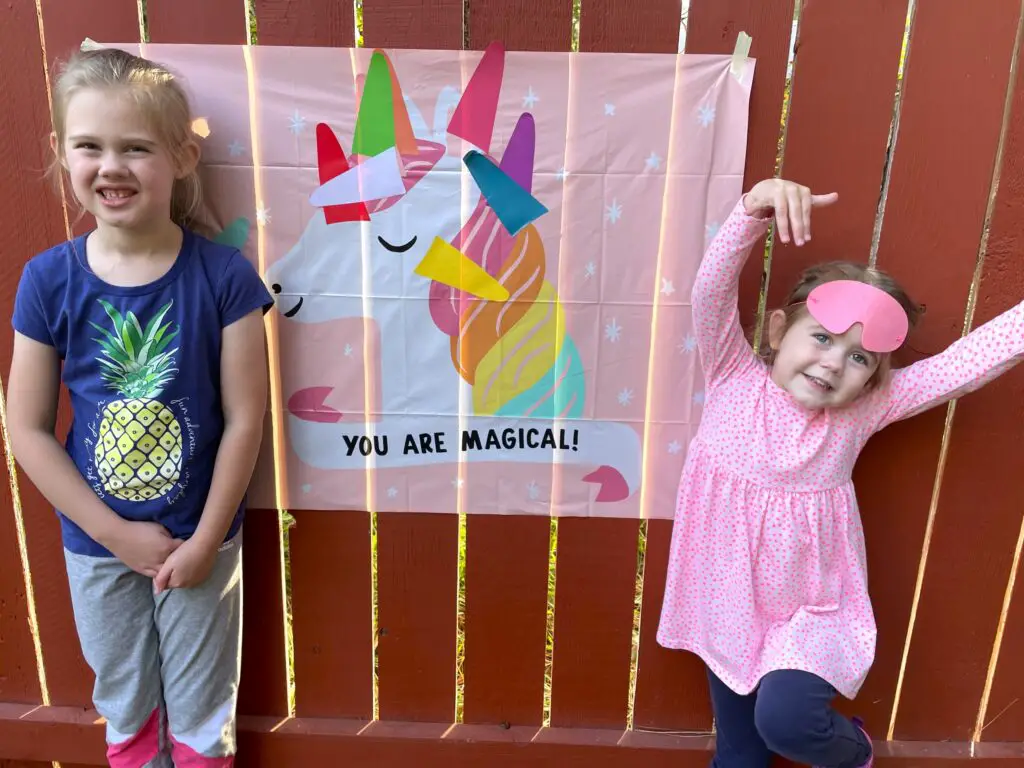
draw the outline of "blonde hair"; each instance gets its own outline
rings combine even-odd
[[[837,280],[853,280],[871,285],[882,290],[894,298],[906,312],[910,329],[914,328],[924,311],[923,306],[917,304],[896,280],[881,270],[864,264],[846,261],[832,261],[809,267],[802,272],[787,297],[784,305],[777,310],[784,312],[786,317],[783,333],[787,332],[794,322],[807,312],[806,302],[811,292],[820,285]],[[870,388],[885,380],[891,368],[891,354],[880,355],[878,368],[866,385]],[[775,352],[766,343],[760,352],[770,363],[774,361]]]
[[[131,98],[136,107],[141,110],[160,142],[170,154],[176,166],[184,165],[186,146],[195,139],[192,129],[193,120],[188,97],[175,75],[165,66],[114,48],[77,51],[61,68],[56,78],[52,93],[53,126],[56,139],[54,156],[49,169],[50,178],[58,185],[65,172],[64,155],[67,110],[72,97],[80,91],[91,89],[116,90]],[[171,219],[180,226],[207,234],[213,229],[208,225],[209,214],[204,205],[202,184],[196,168],[183,177],[175,179],[171,199]]]

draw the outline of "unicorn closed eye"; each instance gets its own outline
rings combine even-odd
[[[315,211],[298,242],[268,270],[267,279],[277,296],[277,305],[285,317],[299,324],[368,316],[377,323],[382,339],[399,339],[416,331],[409,309],[427,301],[429,283],[412,275],[434,238],[450,239],[461,226],[463,200],[460,159],[446,151],[448,116],[460,107],[460,92],[448,86],[441,91],[434,110],[433,126],[429,128],[413,102],[404,98],[393,68],[383,51],[374,52],[361,97],[353,148],[368,151],[384,148],[378,155],[395,157],[400,188],[378,199],[325,205]],[[381,344],[380,410],[384,413],[457,413],[459,383],[453,371],[444,382],[412,375],[433,362],[444,347],[440,339],[434,346],[409,348],[399,344]],[[355,152],[347,159],[332,129],[320,123],[316,130],[319,174],[322,187],[374,162],[371,156]],[[300,417],[313,412],[330,390],[319,387],[291,394],[290,411]],[[371,172],[356,180],[368,186],[378,185],[380,176]],[[480,193],[470,186],[468,203],[473,206]],[[392,106],[381,120],[380,105]]]
[[[321,187],[310,197],[318,209],[298,242],[268,273],[281,313],[292,322],[314,323],[369,314],[381,332],[381,416],[371,430],[393,448],[373,457],[376,468],[455,462],[455,454],[406,454],[396,449],[410,432],[444,433],[450,446],[465,445],[467,435],[498,442],[490,450],[461,452],[463,460],[536,463],[557,462],[594,468],[584,479],[600,486],[595,501],[619,501],[639,488],[641,446],[636,429],[624,424],[581,420],[586,393],[584,369],[574,342],[566,331],[564,311],[554,286],[545,278],[546,260],[542,238],[531,221],[511,232],[501,214],[502,204],[474,172],[475,183],[464,184],[462,161],[447,154],[443,133],[454,135],[474,149],[465,158],[513,185],[511,193],[531,198],[536,138],[532,114],[521,114],[498,163],[492,161],[488,146],[494,122],[505,52],[494,44],[484,54],[463,95],[446,87],[438,100],[432,131],[412,105],[404,101],[393,69],[384,52],[375,51],[361,99],[350,161],[327,126],[317,127]],[[317,387],[284,394],[289,407],[288,430],[291,446],[305,463],[323,469],[361,469],[365,457],[351,448],[366,426],[323,416],[317,409],[330,387]],[[381,105],[390,105],[394,126],[363,123],[372,102],[379,118]],[[454,269],[437,270],[437,259],[456,258]],[[477,275],[476,288],[465,285],[465,274]],[[472,214],[462,223],[464,197]],[[555,433],[573,435],[572,447]],[[384,137],[368,136],[370,130],[383,130]],[[466,413],[460,421],[460,390]],[[359,155],[362,146],[376,155]]]

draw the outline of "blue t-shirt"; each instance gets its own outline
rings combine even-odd
[[[256,309],[268,310],[274,302],[256,270],[237,249],[210,241],[186,230],[178,257],[166,275],[144,286],[120,287],[105,283],[87,266],[85,234],[41,253],[26,263],[17,291],[12,322],[17,332],[55,348],[63,362],[62,380],[70,392],[74,417],[65,450],[100,499],[124,519],[159,522],[178,538],[188,538],[196,530],[209,490],[223,426],[220,380],[222,329]],[[65,548],[79,554],[107,556],[111,554],[59,511]],[[241,526],[245,504],[243,499],[227,536],[231,538]]]

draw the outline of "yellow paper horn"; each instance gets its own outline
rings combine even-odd
[[[459,250],[440,237],[436,237],[422,260],[414,270],[417,274],[444,284],[478,297],[492,301],[503,302],[509,299],[509,291],[493,277]]]

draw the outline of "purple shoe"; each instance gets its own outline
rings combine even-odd
[[[856,727],[864,734],[871,746],[872,751],[868,758],[867,762],[861,765],[859,768],[873,768],[873,743],[870,736],[864,728],[863,725],[863,721],[858,717],[854,717],[850,719]],[[813,768],[823,768],[818,765]]]
[[[871,749],[867,762],[862,765],[861,768],[872,768],[873,764],[873,743],[871,738],[863,726],[863,721],[858,717],[853,717],[852,721],[857,728],[862,732],[869,742],[869,746]]]

